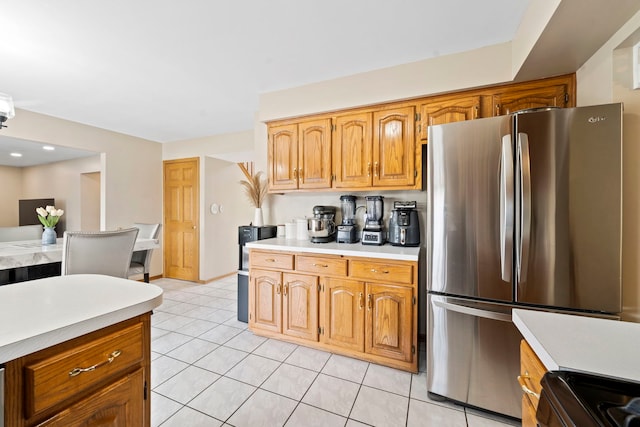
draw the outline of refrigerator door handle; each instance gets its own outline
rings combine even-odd
[[[504,282],[511,282],[512,265],[514,216],[514,176],[513,155],[511,135],[506,135],[502,137],[502,143],[500,167],[500,243],[501,277]]]
[[[506,322],[512,322],[512,318],[510,314],[507,314],[499,312],[490,311],[453,303],[437,300],[433,299],[433,304],[441,308],[463,314],[494,320]]]
[[[518,242],[517,260],[518,278],[518,282],[525,282],[527,274],[530,245],[532,210],[531,175],[528,136],[526,133],[518,133],[518,158],[520,178],[521,206],[520,219],[520,232],[517,238]]]

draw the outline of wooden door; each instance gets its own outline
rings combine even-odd
[[[377,111],[373,113],[374,130],[373,135],[373,187],[413,186],[415,181],[415,135],[414,130],[415,110],[414,106],[395,109]]]
[[[412,362],[412,345],[411,341],[412,331],[413,305],[412,306],[413,291],[411,287],[366,283],[367,301],[367,316],[365,324],[365,352],[407,362]]]
[[[307,339],[313,341],[318,341],[318,277],[314,276],[289,273],[283,273],[283,297],[282,334]]]
[[[322,339],[324,343],[360,352],[364,352],[364,326],[365,312],[364,283],[359,281],[327,278],[323,290],[321,315],[323,320],[323,332]]]
[[[334,186],[340,188],[370,187],[372,182],[372,143],[372,116],[370,112],[336,117],[335,122],[336,128],[333,142]]]
[[[419,132],[421,140],[427,140],[428,136],[428,126],[475,119],[479,117],[480,105],[481,96],[466,96],[464,97],[450,97],[442,99],[437,98],[431,100],[427,103],[420,106],[420,127]]]
[[[298,189],[298,124],[289,125],[273,126],[268,128],[268,182],[270,190]]]
[[[539,87],[534,86],[528,89],[524,89],[527,85],[523,85],[523,90],[508,91],[493,96],[493,110],[495,115],[506,115],[524,109],[553,106],[554,107],[565,107],[569,106],[569,88],[565,83],[556,85]]]
[[[282,331],[282,273],[274,271],[252,269],[250,273],[249,294],[249,327],[279,333]]]
[[[303,189],[331,188],[331,119],[322,119],[300,123],[298,129],[299,142],[298,143],[298,188]]]
[[[190,281],[199,281],[199,159],[195,158],[164,161],[164,273],[166,277]]]

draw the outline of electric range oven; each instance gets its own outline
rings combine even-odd
[[[640,427],[640,383],[631,381],[619,380],[595,375],[564,371],[552,371],[546,373],[541,381],[542,391],[540,396],[536,418],[540,427]]]

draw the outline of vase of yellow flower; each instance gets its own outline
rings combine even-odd
[[[46,208],[41,208],[43,207],[36,208],[36,213],[37,211],[39,221],[43,224],[44,228],[42,239],[42,245],[48,245],[56,243],[56,239],[55,226],[58,222],[60,218],[64,213],[64,210],[60,209],[57,209],[53,206],[46,206]]]

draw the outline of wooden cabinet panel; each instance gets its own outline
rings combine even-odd
[[[364,352],[364,283],[358,281],[329,278],[325,281],[322,311],[324,315],[324,329],[322,339],[324,343],[360,352]]]
[[[39,425],[43,427],[108,426],[145,426],[144,419],[144,374],[143,369],[139,370],[106,387],[91,397],[76,404]]]
[[[374,126],[373,139],[373,187],[402,187],[413,186],[415,182],[415,136],[414,132],[415,110],[414,106],[373,112],[373,119]]]
[[[383,260],[359,259],[350,261],[350,277],[371,281],[376,281],[409,284],[413,283],[414,269],[412,264],[404,263],[394,263]]]
[[[141,362],[143,358],[143,337],[142,324],[138,323],[125,329],[86,344],[26,365],[24,369],[25,379],[25,406],[28,417],[57,404],[77,394],[81,394],[97,383],[116,376],[124,370]],[[87,373],[76,369],[88,369]]]
[[[270,188],[275,190],[296,189],[298,186],[297,172],[298,164],[298,128],[296,124],[291,125],[283,125],[270,127],[268,133],[268,180]]]
[[[470,96],[438,98],[430,99],[428,103],[425,103],[420,106],[420,127],[418,132],[422,140],[428,139],[428,126],[475,119],[479,117],[480,111],[481,96],[476,96]]]
[[[296,255],[296,271],[307,272],[321,275],[340,276],[347,276],[347,266],[348,262],[346,258],[330,257],[325,257],[301,255]]]
[[[412,301],[413,297],[413,289],[409,287],[378,284],[367,284],[367,317],[365,333],[365,351],[369,353],[408,362],[412,361],[412,344],[411,340],[413,311]]]
[[[286,335],[302,338],[314,341],[318,341],[318,277],[306,275],[288,273],[284,273],[283,278],[283,324],[282,333]]]
[[[333,143],[334,184],[335,188],[355,188],[370,187],[372,183],[372,113],[363,113],[340,116],[335,119],[336,131]]]
[[[537,422],[535,417],[542,388],[540,382],[546,371],[545,367],[525,340],[521,340],[520,353],[521,370],[518,380],[523,391],[522,402],[522,427],[537,427]]]
[[[289,270],[293,269],[294,255],[289,253],[269,252],[266,251],[250,250],[250,267],[266,268],[275,269]]]
[[[282,290],[282,273],[273,271],[251,269],[249,289],[250,295],[249,299],[250,303],[249,312],[250,312],[249,325],[253,328],[280,333],[282,329],[281,315],[282,311],[282,300],[281,296]]]
[[[563,84],[553,86],[535,87],[528,89],[510,91],[499,94],[493,95],[493,108],[496,116],[509,114],[520,110],[541,107],[566,107],[569,101],[568,86]]]
[[[331,188],[331,120],[329,119],[318,120],[300,123],[298,131],[299,138],[298,149],[298,188],[302,189],[325,188]]]

